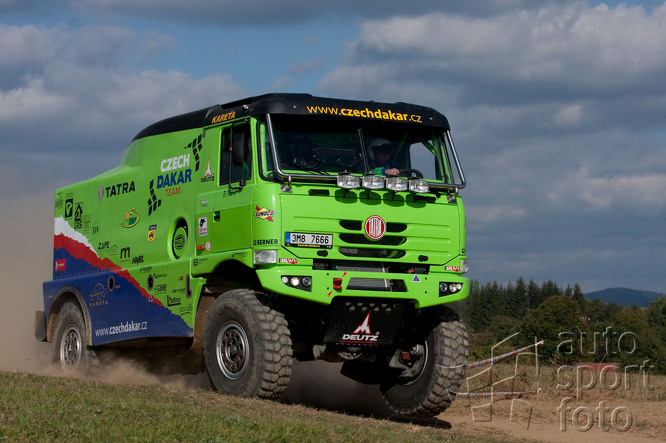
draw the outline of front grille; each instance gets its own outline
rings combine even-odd
[[[341,227],[347,230],[356,231],[363,231],[363,221],[357,220],[340,220],[339,223]],[[388,222],[386,225],[386,232],[396,233],[403,232],[407,228],[407,224],[401,223]]]
[[[340,220],[339,225],[343,228],[349,230],[359,231],[362,230],[363,225],[363,221],[349,220]]]
[[[395,279],[382,279],[370,278],[352,277],[347,285],[346,289],[353,290],[381,291],[394,292],[406,292],[406,286],[403,280]]]
[[[389,272],[386,266],[381,262],[368,262],[354,261],[339,260],[332,262],[332,269],[339,270],[349,272],[375,272],[384,273]]]
[[[366,278],[352,277],[347,285],[347,289],[352,290],[361,290],[384,291],[391,291],[390,281],[387,279],[380,279]]]
[[[367,258],[373,258],[396,259],[400,258],[405,256],[406,252],[401,250],[377,249],[362,248],[340,247],[339,250],[340,254],[348,257]]]
[[[398,259],[406,255],[406,251],[399,249],[391,249],[363,247],[353,247],[354,245],[367,246],[399,246],[405,243],[407,239],[403,236],[387,235],[378,240],[373,240],[369,239],[362,233],[363,229],[363,221],[359,220],[340,220],[339,223],[342,228],[348,231],[356,231],[339,233],[339,239],[347,245],[339,247],[339,253],[347,257],[363,258]],[[388,222],[386,225],[386,233],[398,233],[406,230],[407,226],[405,223],[396,223]]]
[[[406,237],[394,236],[385,236],[378,240],[371,240],[367,238],[361,234],[357,234],[343,233],[338,236],[343,242],[353,244],[370,244],[383,245],[396,246],[401,244],[406,241]]]

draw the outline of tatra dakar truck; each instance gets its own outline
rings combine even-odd
[[[387,405],[397,414],[419,417],[435,416],[448,407],[465,376],[468,342],[465,326],[446,304],[463,299],[469,294],[465,245],[465,211],[459,192],[466,183],[445,116],[430,108],[404,103],[342,100],[301,94],[267,94],[175,116],[148,126],[132,140],[119,166],[90,179],[55,192],[53,279],[43,284],[44,310],[35,314],[36,339],[53,343],[53,361],[65,371],[85,371],[100,363],[104,351],[158,355],[169,351],[193,373],[206,371],[217,391],[235,396],[277,399],[288,385],[294,359],[342,363],[341,374],[363,383],[377,385]],[[381,150],[391,163],[377,164]]]

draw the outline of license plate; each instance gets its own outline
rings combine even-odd
[[[285,235],[285,244],[288,246],[311,247],[318,248],[331,248],[333,241],[333,235],[329,234],[298,233],[296,232],[287,232]]]

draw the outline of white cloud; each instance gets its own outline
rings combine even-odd
[[[346,85],[352,83],[359,89],[370,86],[363,79],[374,78],[372,71],[393,61],[412,67],[412,75],[405,75],[409,70],[398,71],[404,83],[428,80],[446,84],[465,84],[470,95],[487,94],[478,100],[490,100],[499,96],[505,101],[540,101],[549,95],[551,100],[565,100],[573,94],[582,97],[602,94],[613,95],[634,93],[638,90],[648,91],[643,82],[652,84],[651,94],[666,93],[666,85],[662,80],[666,74],[666,5],[656,9],[649,15],[642,7],[618,6],[612,9],[605,6],[589,9],[586,2],[580,1],[570,5],[548,4],[540,9],[514,11],[495,16],[475,18],[436,13],[415,17],[397,17],[363,22],[358,40],[349,45],[344,64],[327,76],[322,83],[323,88],[347,90]]]
[[[32,25],[18,26],[11,26],[0,24],[0,68],[6,69],[13,66],[20,65],[32,64],[46,60],[50,60],[62,47],[65,39],[63,39],[62,32],[56,29],[46,30]]]
[[[149,124],[169,116],[237,98],[245,92],[228,74],[214,74],[200,79],[179,71],[135,70],[127,63],[147,48],[154,51],[156,45],[169,46],[172,39],[154,35],[147,36],[133,33],[123,28],[104,26],[100,27],[90,26],[75,31],[63,28],[42,29],[27,25],[23,27],[6,27],[0,29],[7,41],[13,42],[10,53],[0,52],[0,64],[19,66],[20,73],[12,84],[0,88],[0,129],[5,135],[0,150],[14,149],[19,139],[23,150],[41,150],[44,144],[44,134],[48,134],[50,149],[63,152],[89,147],[94,142],[100,150],[106,144],[125,146],[141,128]],[[20,56],[38,52],[39,57]],[[38,121],[40,131],[33,131]]]
[[[67,110],[71,110],[76,107],[76,103],[71,99],[58,91],[46,89],[44,78],[34,78],[28,80],[26,85],[6,91],[0,91],[0,127],[5,124],[13,124],[25,121],[38,113],[44,116],[57,114]]]
[[[526,208],[507,205],[508,206],[492,205],[481,205],[477,206],[471,205],[467,207],[466,213],[468,217],[475,220],[475,223],[488,224],[496,223],[500,222],[504,223],[509,222],[514,222],[525,218],[526,214]]]
[[[629,209],[653,212],[666,211],[666,174],[649,173],[630,176],[622,175],[598,177],[590,176],[588,170],[584,168],[577,172],[577,182],[580,187],[580,198],[594,209],[603,210],[612,207],[621,207],[625,209]]]
[[[564,126],[574,126],[581,122],[580,121],[583,115],[583,103],[572,103],[564,106],[554,115],[553,120],[557,125]]]

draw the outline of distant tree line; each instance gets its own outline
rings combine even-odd
[[[584,362],[616,362],[624,366],[649,364],[653,373],[666,373],[666,297],[654,301],[646,308],[620,306],[614,303],[605,303],[598,299],[588,301],[577,282],[572,288],[569,284],[564,288],[549,280],[539,284],[531,280],[527,282],[520,278],[505,285],[494,282],[482,285],[476,280],[471,280],[470,294],[466,299],[450,305],[460,316],[466,324],[470,337],[470,361],[488,358],[491,348],[509,336],[518,333],[512,340],[511,345],[517,347],[533,343],[535,338],[545,341],[539,348],[539,357],[544,363],[561,364]]]

